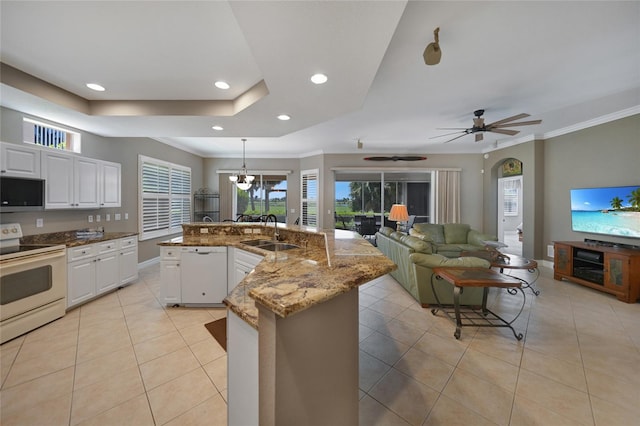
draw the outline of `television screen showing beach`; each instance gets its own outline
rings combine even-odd
[[[636,238],[640,238],[640,186],[624,186],[622,187],[587,188],[571,190],[572,231],[584,232]]]

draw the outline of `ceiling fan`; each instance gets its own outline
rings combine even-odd
[[[455,134],[462,133],[462,134],[446,141],[444,143],[450,142],[469,134],[475,134],[475,142],[479,142],[483,140],[483,132],[489,132],[503,134],[511,136],[515,135],[520,132],[517,130],[505,129],[511,127],[530,125],[540,124],[543,120],[536,120],[517,122],[514,121],[531,116],[525,113],[520,114],[510,117],[485,125],[483,116],[484,112],[484,109],[479,109],[474,112],[473,126],[469,128],[442,128],[439,130],[460,130],[455,132],[441,135],[430,138],[431,139],[438,138]]]
[[[371,161],[418,161],[425,160],[428,158],[425,156],[376,156],[372,157],[365,157],[364,160]]]

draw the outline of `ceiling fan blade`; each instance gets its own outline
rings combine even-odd
[[[436,130],[466,130],[466,128],[436,128]]]
[[[462,132],[458,131],[456,132],[454,132],[440,135],[428,138],[431,139],[433,139],[438,138],[455,134],[463,133],[467,133],[464,131]]]
[[[479,132],[475,134],[475,142],[479,142],[483,140],[483,133]]]
[[[497,125],[528,117],[531,115],[524,113],[517,115],[500,120],[486,125],[488,127]]]
[[[515,123],[511,123],[498,125],[495,125],[489,126],[493,128],[498,127],[496,128],[513,127],[517,126],[532,125],[539,124],[543,121],[541,120],[530,120],[532,121],[519,122]]]
[[[468,133],[465,132],[465,133],[452,139],[446,141],[443,143],[448,143],[460,138],[467,135]]]
[[[364,160],[371,161],[416,161],[425,160],[428,158],[424,156],[376,156],[372,157],[365,157]]]
[[[487,129],[487,131],[495,133],[503,134],[507,135],[511,135],[511,136],[515,135],[519,133],[520,132],[515,130],[499,129]]]

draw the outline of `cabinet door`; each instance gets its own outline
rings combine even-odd
[[[176,260],[170,261],[161,261],[161,299],[166,304],[172,304],[181,303],[182,300],[181,295],[181,285],[180,262]]]
[[[95,281],[96,273],[96,265],[95,258],[90,258],[73,262],[68,264],[68,275],[67,279],[68,283],[67,307],[72,307],[86,300],[90,299],[96,295],[96,285]]]
[[[1,143],[0,148],[0,162],[1,160],[0,170],[3,176],[9,176],[31,178],[40,178],[41,174],[41,157],[40,150],[33,148],[16,144]]]
[[[100,207],[121,207],[121,165],[117,163],[106,162],[102,161],[100,167]]]
[[[138,268],[137,251],[137,247],[124,250],[120,250],[119,271],[120,275],[119,280],[120,284],[125,284],[137,280],[138,276]]]
[[[572,251],[571,247],[563,244],[558,244],[556,243],[554,247],[554,268],[555,272],[561,274],[569,276],[572,275]]]
[[[604,268],[605,276],[604,283],[605,287],[625,295],[629,293],[629,257],[609,253],[605,253],[604,260],[605,263]]]
[[[119,253],[118,250],[99,255],[96,259],[96,286],[97,294],[103,293],[118,287],[119,283],[118,265],[119,257]]]
[[[99,197],[99,160],[81,157],[75,157],[74,166],[74,207],[79,208],[96,208],[100,206]]]
[[[234,265],[233,276],[233,280],[230,284],[228,290],[229,293],[244,279],[246,275],[250,273],[253,268],[249,266],[242,263],[236,262]]]
[[[46,181],[45,209],[55,209],[72,208],[74,203],[74,157],[63,153],[55,152],[42,151],[42,176]]]

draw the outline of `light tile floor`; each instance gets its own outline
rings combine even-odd
[[[527,291],[525,310],[514,325],[526,337],[519,343],[508,329],[463,328],[460,341],[453,337],[454,325],[448,320],[420,307],[391,277],[382,277],[360,288],[360,425],[637,425],[640,413],[640,304],[619,303],[614,297],[570,283],[554,281],[550,270],[543,268],[538,284],[542,292],[537,298]],[[69,312],[65,317],[0,346],[2,386],[0,392],[2,425],[226,425],[226,354],[202,325],[225,315],[224,309],[163,308],[159,302],[159,265],[141,269],[139,282]],[[507,316],[514,311],[517,296],[491,290],[491,308]]]

